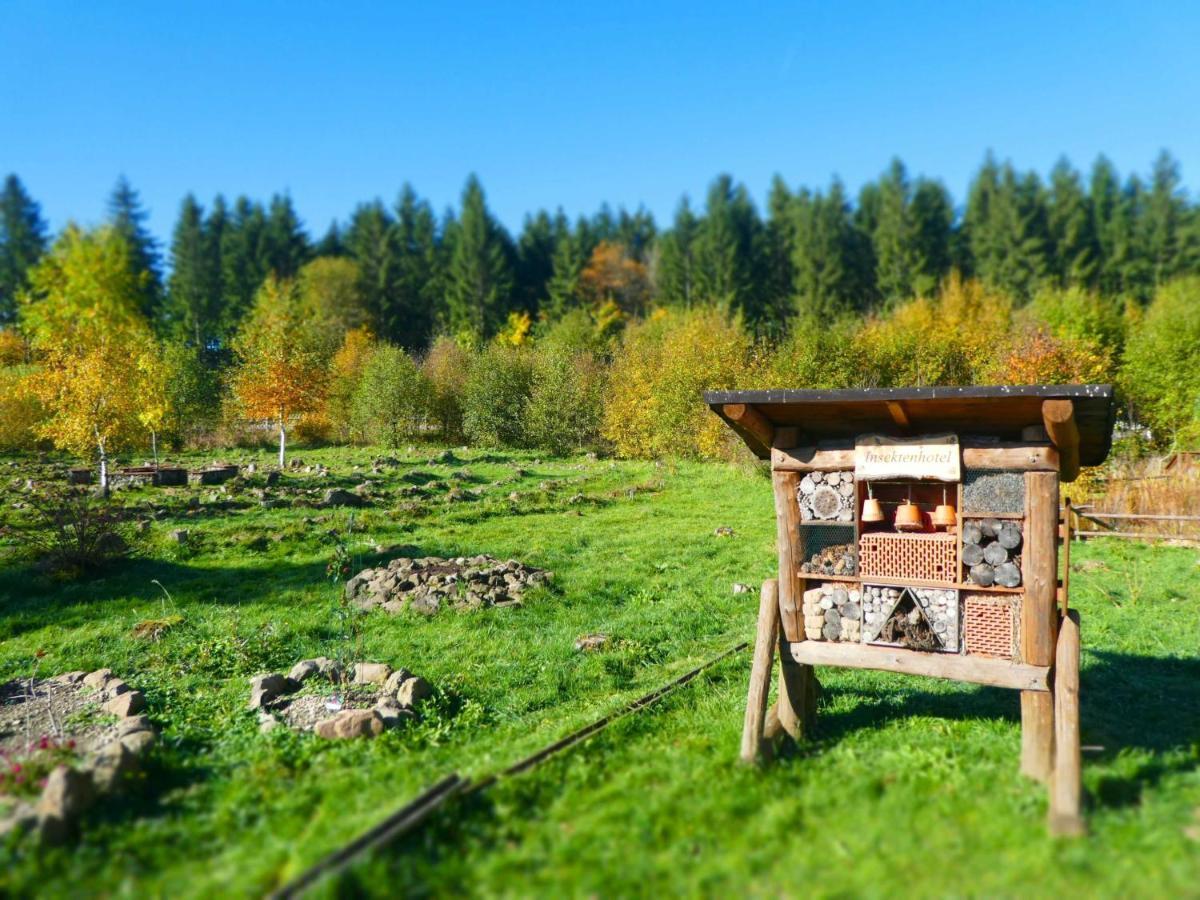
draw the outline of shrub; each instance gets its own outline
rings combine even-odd
[[[52,571],[67,575],[77,575],[98,569],[128,552],[128,545],[118,528],[118,516],[110,504],[93,496],[89,490],[81,488],[50,488],[33,492],[27,498],[34,515],[34,526],[30,535],[30,543],[41,557],[41,563]]]
[[[1121,383],[1138,417],[1151,427],[1158,443],[1189,448],[1200,446],[1200,278],[1188,278],[1160,287],[1141,322],[1134,326],[1127,339]]]
[[[666,455],[718,456],[726,446],[724,424],[707,408],[702,395],[705,390],[739,388],[755,380],[751,342],[739,324],[715,309],[703,309],[654,317],[649,321],[630,326],[614,359],[604,411],[602,433],[620,455],[650,457]]]
[[[450,337],[439,337],[435,341],[422,363],[421,369],[430,390],[427,405],[429,418],[439,431],[441,438],[447,441],[458,441],[463,435],[463,398],[472,361],[470,355]]]
[[[36,370],[32,367],[17,366],[0,368],[0,450],[27,450],[38,444],[37,429],[44,419],[45,413],[35,393],[28,389],[27,378],[35,376]]]
[[[1041,328],[1028,326],[1013,334],[1006,342],[1005,348],[990,368],[981,373],[984,381],[999,384],[1025,385],[1030,384],[1073,384],[1102,383],[1112,379],[1113,356],[1093,338],[1056,337]]]
[[[370,442],[396,448],[407,438],[420,433],[424,428],[426,405],[429,388],[427,381],[414,361],[400,348],[393,345],[385,344],[378,347],[369,357],[354,395],[352,415],[354,429]]]
[[[546,348],[538,353],[534,363],[531,389],[526,416],[526,436],[530,444],[560,454],[598,445],[603,414],[603,397],[606,375],[603,365],[593,354],[586,352],[572,353],[564,349]]]
[[[346,331],[342,344],[331,360],[329,384],[326,396],[325,413],[333,434],[340,440],[347,441],[362,437],[355,433],[353,419],[353,401],[364,370],[375,348],[375,339],[368,328],[357,328]]]
[[[479,355],[472,366],[463,393],[463,428],[471,442],[482,446],[505,447],[526,447],[528,442],[524,426],[524,417],[533,381],[533,359],[530,351],[492,343]]]

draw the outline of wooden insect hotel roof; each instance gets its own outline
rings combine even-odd
[[[759,458],[769,459],[774,432],[782,428],[798,428],[799,440],[807,444],[850,439],[865,433],[917,434],[947,431],[1010,442],[1028,441],[1026,428],[1053,427],[1046,419],[1045,401],[1068,401],[1078,438],[1078,464],[1085,466],[1100,465],[1110,450],[1115,414],[1112,385],[1038,385],[821,390],[707,391],[705,399],[715,413],[725,420]]]

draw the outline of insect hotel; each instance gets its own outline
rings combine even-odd
[[[741,754],[747,762],[760,758],[766,740],[783,731],[798,739],[813,722],[818,686],[813,665],[845,666],[943,678],[1019,690],[1022,728],[1021,772],[1049,784],[1051,831],[1062,834],[1080,833],[1079,616],[1068,604],[1068,567],[1059,576],[1060,484],[1075,480],[1081,467],[1099,465],[1110,450],[1114,413],[1111,386],[1058,386],[713,392],[704,395],[710,406],[760,458],[771,460],[780,577],[763,585]],[[767,708],[775,649],[780,657],[777,704]]]

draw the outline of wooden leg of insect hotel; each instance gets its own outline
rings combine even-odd
[[[1055,758],[1050,792],[1049,825],[1052,834],[1063,836],[1079,836],[1085,831],[1081,811],[1081,760],[1079,714],[1080,623],[1078,612],[1070,609],[1061,622],[1056,651],[1054,684]]]
[[[741,747],[742,762],[753,763],[759,760],[762,750],[773,661],[777,646],[780,624],[780,615],[778,601],[778,582],[774,579],[764,582],[761,591],[759,613]]]
[[[1021,639],[1022,663],[1049,667],[1054,661],[1057,615],[1058,475],[1053,472],[1026,472],[1026,528],[1024,558],[1025,589],[1021,612]],[[1054,701],[1051,693],[1044,691],[1022,691],[1020,699],[1022,730],[1021,773],[1048,784],[1053,768],[1054,722]]]

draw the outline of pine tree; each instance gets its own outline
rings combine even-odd
[[[915,227],[910,210],[911,190],[905,168],[899,159],[894,159],[879,183],[878,214],[872,237],[875,265],[875,280],[877,289],[884,302],[895,302],[907,299],[913,295],[918,263],[916,255]]]
[[[380,200],[358,205],[352,215],[344,239],[349,255],[358,265],[361,282],[360,290],[364,304],[369,313],[371,326],[378,337],[395,342],[404,331],[406,326],[401,311],[396,308],[395,284],[398,273],[395,224],[389,212]]]
[[[164,311],[168,326],[178,337],[190,340],[195,347],[204,347],[217,334],[220,296],[216,291],[212,256],[205,229],[204,212],[191,193],[183,199],[178,220],[174,230],[170,251],[172,271],[168,283],[168,291]]]
[[[142,280],[141,308],[143,313],[152,323],[158,320],[163,296],[159,254],[157,242],[150,233],[145,224],[148,214],[142,207],[138,194],[123,174],[118,180],[108,202],[109,221],[118,235],[127,242],[130,248],[130,264],[135,275],[146,275]]]
[[[955,234],[954,229],[955,216],[953,204],[948,191],[940,182],[919,178],[913,190],[911,206],[915,263],[915,271],[912,288],[917,295],[929,295],[949,275],[953,264]]]
[[[259,249],[265,227],[265,215],[261,205],[241,196],[235,201],[233,212],[220,238],[219,250],[223,287],[221,333],[226,336],[231,335],[252,308],[256,294],[266,275]]]
[[[869,240],[854,226],[843,186],[836,178],[826,194],[811,194],[804,188],[798,193],[794,204],[796,219],[796,240],[793,248],[798,312],[805,317],[816,316],[827,317],[868,309],[874,299],[869,269],[863,262],[869,259]]]
[[[273,273],[280,278],[293,278],[310,256],[309,240],[294,209],[289,195],[275,195],[271,200],[259,247],[261,265],[264,271]]]
[[[39,206],[28,194],[17,176],[11,173],[5,180],[3,191],[0,195],[0,325],[8,324],[16,318],[17,294],[28,286],[28,273],[41,257],[47,246],[46,225],[42,219]]]
[[[470,175],[463,192],[461,216],[457,224],[455,245],[450,265],[447,298],[450,327],[456,332],[479,342],[494,333],[508,312],[512,288],[511,268],[504,234],[487,209],[484,192],[476,176]]]
[[[553,260],[556,243],[553,222],[544,210],[533,216],[527,216],[520,236],[517,242],[517,262],[515,270],[515,284],[516,306],[534,317],[548,300],[548,284],[553,274]]]
[[[569,311],[581,306],[580,277],[587,259],[582,250],[578,232],[573,234],[565,217],[560,210],[555,221],[555,244],[551,262],[552,273],[547,285],[547,303],[545,310],[548,319],[556,321]]]
[[[1053,250],[1053,273],[1061,286],[1093,287],[1098,279],[1100,267],[1099,248],[1094,230],[1092,212],[1078,174],[1066,159],[1062,157],[1052,170],[1048,209],[1048,224]]]
[[[437,223],[428,201],[420,200],[411,185],[404,184],[396,208],[396,245],[398,256],[398,271],[395,283],[395,306],[404,324],[395,340],[406,349],[413,351],[425,349],[431,341],[446,283],[444,252],[440,245]]]

